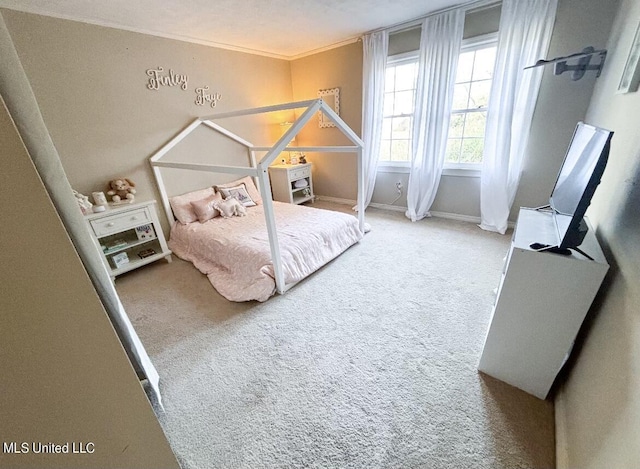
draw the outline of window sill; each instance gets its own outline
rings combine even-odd
[[[444,166],[442,174],[444,176],[467,177],[481,178],[481,165],[460,166]]]
[[[410,172],[410,168],[409,163],[399,163],[395,164],[391,163],[379,163],[377,168],[377,172],[390,173],[404,173],[408,174]]]
[[[472,177],[477,178],[481,177],[481,165],[476,165],[462,166],[444,166],[442,174],[443,176],[464,177]],[[410,172],[410,168],[409,164],[379,164],[376,172],[387,173],[402,173],[407,174]]]

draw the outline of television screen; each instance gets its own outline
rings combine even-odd
[[[587,231],[583,218],[596,188],[600,181],[607,162],[613,132],[583,123],[579,122],[575,130],[550,198],[550,204],[554,212],[560,242],[559,249],[574,248],[581,244]]]

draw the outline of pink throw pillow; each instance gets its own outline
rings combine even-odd
[[[191,203],[193,201],[201,200],[215,194],[215,190],[211,187],[195,191],[170,198],[170,202],[175,218],[182,224],[187,224],[192,223],[198,220]]]
[[[203,223],[220,215],[220,213],[215,207],[215,205],[223,200],[221,193],[215,193],[215,194],[204,199],[191,202],[191,205],[200,223]]]

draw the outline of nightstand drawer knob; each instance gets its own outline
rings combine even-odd
[[[114,222],[110,222],[109,224],[108,222],[106,226],[108,227],[112,227],[116,224]]]
[[[136,221],[134,220],[138,220],[138,217],[137,216],[133,216],[132,215],[131,220]]]

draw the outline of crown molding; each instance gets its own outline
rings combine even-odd
[[[36,8],[32,8],[28,6],[18,9],[13,6],[7,6],[4,1],[0,0],[0,9],[3,9],[71,21],[130,32],[195,44],[216,48],[288,61],[292,61],[296,60],[351,44],[360,40],[360,36],[351,38],[326,46],[297,54],[291,55],[280,54],[267,51],[200,39],[189,36],[131,27],[113,22],[83,18],[72,15],[66,15],[49,11],[45,9]]]

